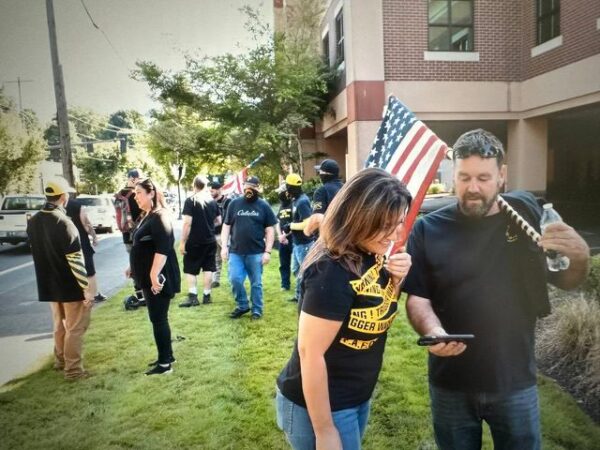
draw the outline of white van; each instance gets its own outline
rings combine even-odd
[[[111,234],[116,227],[116,215],[112,200],[112,196],[108,195],[81,195],[76,198],[82,206],[83,206],[92,225],[96,231],[107,231]]]

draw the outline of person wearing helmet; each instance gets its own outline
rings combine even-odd
[[[336,194],[341,188],[343,184],[339,177],[339,165],[334,159],[324,159],[320,165],[315,166],[316,169],[323,185],[318,188],[314,193],[312,206],[313,210],[311,217],[304,229],[304,234],[307,236],[318,235],[318,231],[324,215]]]
[[[291,231],[293,244],[292,255],[292,271],[296,277],[296,285],[295,296],[290,300],[297,302],[301,295],[300,268],[305,257],[314,241],[314,237],[305,235],[303,231],[308,221],[312,214],[312,209],[310,201],[302,189],[302,179],[297,173],[291,173],[286,178],[286,189],[292,199],[292,221],[288,226]]]

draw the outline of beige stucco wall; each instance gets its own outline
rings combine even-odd
[[[381,122],[371,121],[355,121],[348,125],[347,133],[348,137],[348,146],[346,160],[346,176],[350,177],[362,168],[373,143],[375,136]]]
[[[536,191],[545,191],[547,184],[547,138],[548,123],[546,118],[517,119],[508,123],[507,134],[507,151],[508,178],[507,185],[509,189],[522,189]]]
[[[354,81],[371,80],[384,80],[383,29],[383,23],[382,0],[346,0],[344,4],[345,48],[346,68],[346,85]]]

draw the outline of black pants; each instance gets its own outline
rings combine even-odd
[[[150,289],[143,289],[144,296],[146,300],[147,308],[150,320],[152,324],[155,341],[158,352],[158,362],[161,364],[169,364],[173,356],[171,337],[171,332],[168,320],[168,312],[171,300],[174,296],[167,296],[162,294],[154,295]]]
[[[279,257],[280,265],[279,269],[281,278],[281,288],[289,290],[290,288],[290,282],[292,249],[293,247],[291,241],[287,244],[279,244]]]

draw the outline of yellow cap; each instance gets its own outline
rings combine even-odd
[[[69,186],[66,180],[61,178],[57,178],[46,182],[44,190],[45,196],[55,196],[70,192],[75,192],[75,189]]]
[[[300,186],[302,185],[302,181],[301,177],[297,174],[296,173],[292,173],[288,175],[287,174],[285,181],[287,185],[294,186]]]

